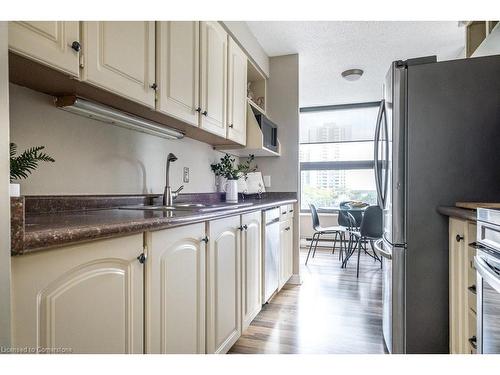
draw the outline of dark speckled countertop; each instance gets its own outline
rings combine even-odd
[[[235,208],[230,205],[224,209],[209,212],[191,211],[152,211],[120,209],[116,206],[108,208],[70,210],[39,213],[26,211],[25,216],[23,239],[23,244],[12,247],[12,255],[19,255],[27,253],[70,244],[98,239],[167,228],[211,220],[297,202],[296,193],[265,193],[261,199],[254,197],[245,199],[245,203],[251,203],[250,206]],[[204,199],[198,195],[197,201]],[[34,205],[27,201],[27,206]],[[211,194],[211,204],[214,198]],[[185,196],[184,201],[190,198]],[[122,207],[123,202],[119,202]]]
[[[475,222],[476,220],[476,210],[462,208],[458,207],[450,206],[439,206],[437,210],[443,215],[451,217],[456,218],[462,219]]]

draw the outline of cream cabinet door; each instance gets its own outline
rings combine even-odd
[[[9,23],[9,49],[16,53],[37,61],[43,64],[77,77],[79,76],[79,51],[78,44],[80,44],[79,25],[79,21],[13,21]],[[74,48],[72,48],[74,41],[75,43]]]
[[[187,226],[147,233],[146,240],[148,251],[148,257],[146,265],[146,320],[146,353],[166,353],[189,354],[205,353],[205,250],[206,246],[203,240],[205,236],[205,223],[200,223]]]
[[[242,262],[242,330],[244,330],[249,326],[251,322],[260,311],[262,306],[261,299],[261,286],[262,258],[261,254],[262,250],[262,214],[261,211],[242,215],[242,254],[241,253]]]
[[[209,222],[209,240],[207,278],[207,353],[226,353],[241,335],[241,301],[240,290],[241,286],[240,263],[240,216],[235,216]]]
[[[201,115],[200,122],[200,127],[205,130],[218,135],[222,137],[226,137],[226,112],[227,90],[227,34],[220,24],[215,21],[202,21],[200,23],[201,67],[200,98]]]
[[[280,222],[280,248],[279,285],[279,289],[281,289],[291,276],[292,258],[293,249],[292,245],[293,241],[293,237],[292,220],[288,218],[288,220]]]
[[[229,37],[228,46],[228,77],[227,128],[227,138],[232,140],[242,145],[246,145],[247,92],[247,57],[241,49],[231,37]]]
[[[12,258],[13,347],[38,348],[38,352],[44,352],[48,349],[78,353],[143,353],[143,265],[136,258],[143,252],[143,234],[93,242],[25,255]]]
[[[155,107],[155,21],[84,21],[83,26],[83,46],[84,60],[83,77],[89,83],[150,107]]]
[[[199,64],[200,60],[199,45],[199,21],[166,21],[157,23],[157,56],[156,69],[158,80],[158,99],[156,105],[157,110],[195,126],[199,125],[200,112],[199,107]]]

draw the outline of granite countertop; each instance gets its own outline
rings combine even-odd
[[[296,193],[266,193],[260,199],[255,197],[245,199],[243,203],[252,204],[235,208],[230,205],[226,208],[215,211],[164,211],[120,209],[116,207],[40,213],[31,213],[27,211],[24,218],[24,232],[22,236],[22,244],[12,245],[12,255],[18,255],[74,243],[92,240],[173,227],[216,219],[297,202]]]
[[[437,210],[440,213],[446,216],[462,219],[475,222],[477,220],[476,217],[476,210],[460,208],[461,207],[449,206],[439,206]]]

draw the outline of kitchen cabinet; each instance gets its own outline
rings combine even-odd
[[[10,21],[8,30],[9,36],[9,49],[14,52],[75,77],[79,77],[79,58],[80,44],[79,21]]]
[[[227,99],[227,138],[232,140],[244,146],[246,145],[246,130],[247,104],[247,58],[245,54],[233,39],[229,37],[228,42],[228,90]]]
[[[240,243],[240,215],[208,222],[208,233],[207,282],[207,353],[226,353],[241,335],[241,286]]]
[[[241,236],[241,251],[242,295],[242,332],[249,326],[251,322],[260,311],[262,306],[261,300],[262,280],[262,213],[259,211],[242,215],[241,220],[242,229]]]
[[[221,25],[215,21],[202,21],[200,24],[200,56],[201,60],[200,93],[200,127],[209,132],[213,133],[222,137],[226,137],[226,115],[227,93],[227,51],[228,35]]]
[[[205,353],[205,253],[206,245],[204,241],[205,235],[205,223],[200,223],[192,225],[146,233],[147,255],[145,286],[146,314],[146,353],[200,354]]]
[[[137,258],[143,252],[143,233],[129,236],[75,245],[49,251],[43,251],[12,258],[12,308],[13,318],[12,343],[14,347],[38,348],[39,353],[51,348],[69,351],[73,353],[143,353],[143,266]]]
[[[200,38],[198,21],[166,21],[157,23],[157,52],[156,71],[158,80],[157,103],[157,110],[179,119],[193,126],[199,126],[199,102],[200,96],[199,88]]]
[[[293,245],[293,219],[287,219],[287,220],[280,222],[280,256],[279,279],[279,288],[280,290],[289,279],[292,275],[292,267]]]
[[[449,295],[450,353],[455,354],[460,354],[475,353],[475,334],[476,318],[475,289],[476,275],[474,267],[473,258],[475,254],[475,249],[468,245],[476,240],[476,224],[465,220],[454,218],[450,218],[449,223]]]
[[[155,104],[155,21],[150,21],[82,21],[83,78],[86,82],[147,106],[154,108]]]

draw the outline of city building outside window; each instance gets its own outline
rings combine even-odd
[[[309,210],[308,203],[313,203],[321,211],[327,212],[337,210],[341,201],[355,200],[366,202],[370,204],[376,204],[377,200],[373,167],[374,135],[379,102],[333,106],[301,108],[300,121],[300,149],[301,189],[301,210]]]

